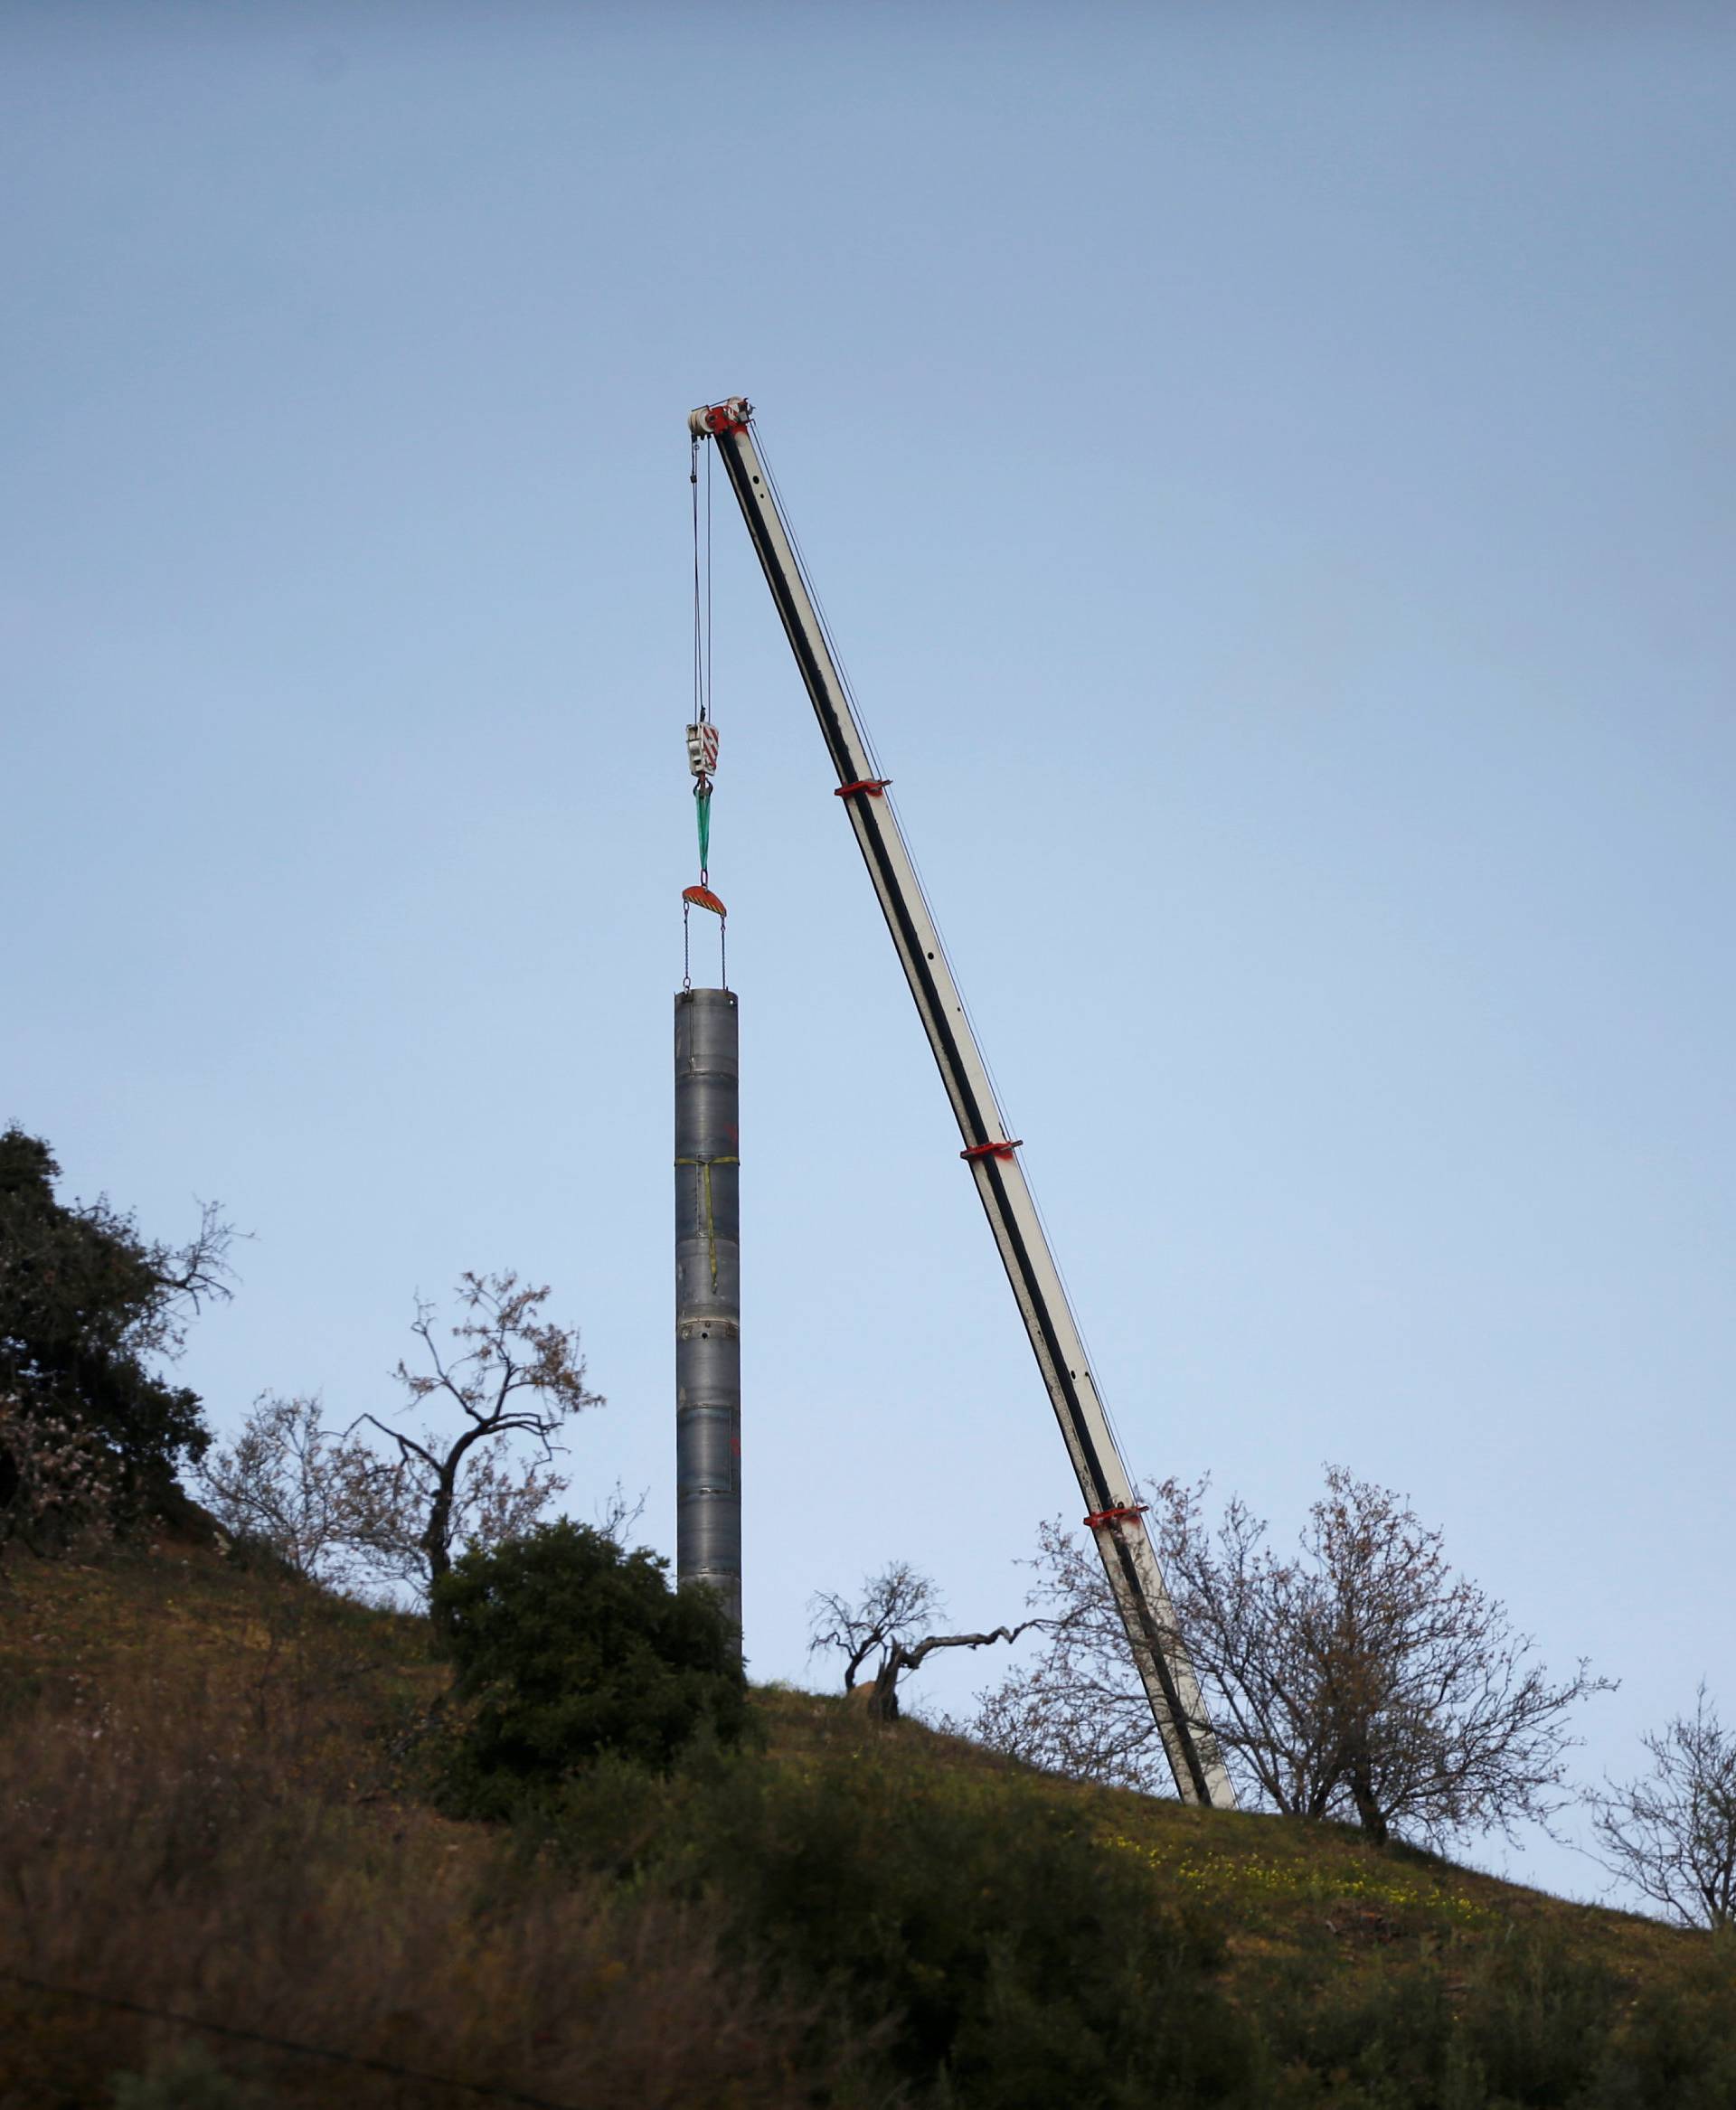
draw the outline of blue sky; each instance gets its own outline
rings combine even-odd
[[[213,1194],[252,1230],[237,1301],[201,1323],[186,1369],[225,1429],[259,1390],[322,1390],[336,1418],[381,1407],[417,1293],[504,1266],[550,1282],[610,1404],[576,1434],[580,1509],[617,1477],[650,1491],[646,1533],[673,1550],[668,1037],[690,853],[687,409],[747,391],[920,856],[1137,1471],[1212,1475],[1292,1532],[1329,1458],[1402,1490],[1557,1664],[1586,1653],[1623,1688],[1586,1710],[1585,1772],[1635,1762],[1635,1733],[1731,1677],[1732,881],[1736,23],[1690,6],[120,5],[8,4],[0,13],[7,497],[0,527],[9,1015],[0,1112],[52,1138],[77,1192],[107,1192],[171,1236]],[[1012,1611],[1036,1520],[1078,1499],[780,633],[720,488],[714,700],[723,739],[712,855],[742,1001],[748,1642],[760,1675],[804,1676],[805,1600],[897,1555],[933,1570],[970,1625]],[[1596,1888],[1590,1866],[1545,1848],[1514,1869],[1560,1889]]]

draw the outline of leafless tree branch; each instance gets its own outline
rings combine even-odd
[[[541,1315],[549,1292],[508,1274],[462,1276],[458,1290],[463,1316],[449,1331],[462,1347],[456,1356],[441,1351],[432,1304],[418,1298],[411,1330],[422,1345],[433,1374],[400,1361],[393,1373],[407,1393],[406,1411],[445,1398],[464,1418],[457,1433],[425,1427],[413,1434],[369,1411],[338,1431],[325,1428],[317,1400],[261,1399],[232,1449],[221,1452],[201,1473],[205,1493],[226,1528],[262,1538],[301,1571],[342,1587],[363,1582],[406,1584],[422,1592],[449,1568],[456,1546],[494,1543],[525,1532],[569,1486],[552,1463],[564,1450],[557,1438],[571,1418],[604,1401],[588,1387],[577,1333],[553,1325]],[[623,1530],[637,1514],[617,1488],[608,1514]],[[391,1447],[384,1456],[359,1431],[373,1429]]]
[[[1736,1731],[1725,1730],[1703,1684],[1698,1690],[1694,1714],[1676,1717],[1662,1730],[1641,1739],[1652,1763],[1649,1772],[1626,1784],[1609,1782],[1588,1794],[1599,1860],[1609,1872],[1669,1916],[1687,1925],[1725,1929],[1736,1927]]]
[[[891,1721],[899,1714],[898,1688],[902,1678],[917,1670],[935,1651],[960,1647],[974,1649],[1013,1641],[1043,1622],[1033,1618],[1014,1627],[999,1626],[985,1633],[914,1635],[917,1628],[944,1615],[945,1606],[932,1579],[904,1562],[896,1562],[865,1580],[861,1596],[853,1601],[833,1592],[817,1595],[811,1603],[810,1653],[829,1647],[844,1654],[844,1690],[853,1691],[866,1663],[878,1655],[867,1711],[875,1719]]]

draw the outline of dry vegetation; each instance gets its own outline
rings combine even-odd
[[[420,1621],[349,1606],[266,1568],[243,1570],[201,1549],[167,1545],[87,1566],[16,1562],[0,1573],[0,2110],[102,2105],[439,2105],[527,2098],[586,2110],[939,2102],[885,2054],[901,2023],[805,1983],[776,1945],[745,1939],[733,1891],[744,1853],[825,1854],[851,1806],[883,1813],[838,1891],[873,1879],[882,1844],[908,1814],[1011,1842],[1045,1826],[1088,1839],[1115,1896],[1144,1884],[1179,1933],[1168,1999],[1198,1982],[1193,2033],[1241,2031],[1237,2047],[1176,2092],[1113,2099],[1256,2104],[1730,2103],[1736,2035],[1728,1947],[1637,1917],[1565,1904],[1331,1825],[1188,1811],[1169,1801],[1062,1783],[910,1722],[882,1727],[843,1701],[770,1690],[757,1696],[768,1745],[750,1764],[779,1786],[750,1840],[745,1802],[678,1779],[580,1796],[565,1839],[537,1842],[436,1815],[420,1789],[419,1729],[446,1683]],[[1589,2033],[1633,2037],[1627,2080],[1575,2080]],[[829,1913],[833,1870],[817,1866],[794,1906],[784,1870],[778,1910]],[[1380,2075],[1369,2045],[1438,2073],[1424,2093]],[[705,1794],[738,1829],[727,1860],[695,1829]],[[680,1882],[658,1877],[659,1854],[724,1873]],[[983,2088],[958,2102],[1042,2101]]]
[[[270,1574],[234,1575],[207,1556],[165,1550],[93,1568],[27,1565],[11,1570],[4,1597],[4,1820],[0,1980],[0,2103],[14,2110],[110,2102],[115,2072],[177,2069],[189,2039],[205,2044],[227,2075],[268,2083],[259,2100],[392,2105],[486,2100],[439,2076],[596,2110],[805,2102],[785,2076],[797,2020],[720,1956],[714,1914],[541,1869],[484,1828],[446,1823],[401,1791],[402,1734],[444,1680],[428,1663],[420,1622],[356,1611]],[[404,2069],[382,2073],[139,2015],[144,2007]],[[17,1978],[86,1996],[50,1995]]]

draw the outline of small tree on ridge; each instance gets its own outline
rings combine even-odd
[[[1269,1807],[1306,1817],[1353,1819],[1378,1842],[1394,1832],[1426,1841],[1549,1816],[1567,1800],[1568,1716],[1580,1700],[1609,1685],[1580,1663],[1571,1677],[1554,1682],[1498,1604],[1447,1562],[1439,1532],[1425,1528],[1401,1496],[1333,1467],[1293,1555],[1274,1552],[1265,1523],[1232,1497],[1213,1532],[1203,1519],[1203,1486],[1165,1483],[1147,1493],[1154,1540],[1212,1728],[1241,1791]],[[1154,1789],[1167,1776],[1160,1743],[1096,1554],[1057,1523],[1044,1526],[1031,1599],[1052,1621],[1052,1647],[1033,1672],[985,1695],[974,1731],[986,1742],[1058,1770]]]
[[[918,1670],[933,1652],[958,1647],[978,1648],[1000,1642],[1011,1644],[1039,1621],[978,1633],[948,1635],[920,1634],[923,1625],[946,1615],[943,1599],[932,1579],[905,1562],[895,1562],[864,1581],[862,1595],[853,1601],[835,1593],[820,1593],[811,1602],[810,1653],[833,1648],[845,1655],[844,1681],[846,1692],[854,1691],[864,1665],[877,1657],[867,1710],[873,1719],[891,1721],[899,1715],[898,1686],[904,1676]]]
[[[1693,1716],[1677,1716],[1662,1730],[1641,1739],[1653,1762],[1649,1773],[1625,1784],[1609,1783],[1589,1794],[1599,1861],[1651,1903],[1688,1926],[1736,1928],[1736,1733],[1723,1729],[1715,1706],[1701,1685]]]
[[[336,1588],[408,1585],[422,1594],[448,1569],[458,1547],[494,1548],[531,1530],[570,1483],[554,1466],[563,1423],[602,1399],[587,1387],[577,1333],[550,1324],[539,1315],[550,1291],[524,1285],[510,1273],[461,1276],[458,1293],[467,1316],[450,1331],[467,1347],[456,1356],[441,1350],[430,1304],[418,1300],[414,1330],[426,1347],[431,1371],[413,1371],[401,1359],[394,1374],[409,1393],[408,1408],[455,1403],[463,1416],[458,1429],[426,1427],[415,1436],[367,1413],[344,1428],[327,1427],[317,1399],[260,1397],[238,1436],[199,1466],[201,1491],[227,1531],[261,1540],[298,1573]],[[605,1502],[598,1527],[607,1538],[619,1536],[640,1512],[618,1486]],[[365,1427],[390,1439],[389,1454],[360,1433]]]
[[[426,1429],[415,1437],[368,1413],[352,1427],[371,1426],[397,1447],[407,1508],[420,1522],[405,1553],[432,1587],[451,1570],[454,1547],[471,1540],[488,1546],[524,1534],[569,1483],[552,1465],[563,1447],[555,1439],[568,1421],[604,1400],[588,1388],[577,1329],[562,1329],[541,1316],[551,1290],[524,1284],[510,1271],[495,1275],[462,1274],[456,1292],[467,1316],[448,1330],[462,1352],[442,1352],[431,1303],[419,1299],[412,1331],[421,1342],[429,1370],[414,1370],[401,1358],[393,1374],[409,1393],[409,1407],[455,1406],[460,1418],[456,1435]],[[527,1464],[507,1465],[502,1448],[514,1437],[528,1438],[535,1452]]]

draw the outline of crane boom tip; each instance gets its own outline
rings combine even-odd
[[[733,396],[718,402],[694,409],[689,416],[689,430],[694,438],[703,438],[718,433],[744,430],[752,413],[752,406],[745,397]]]

